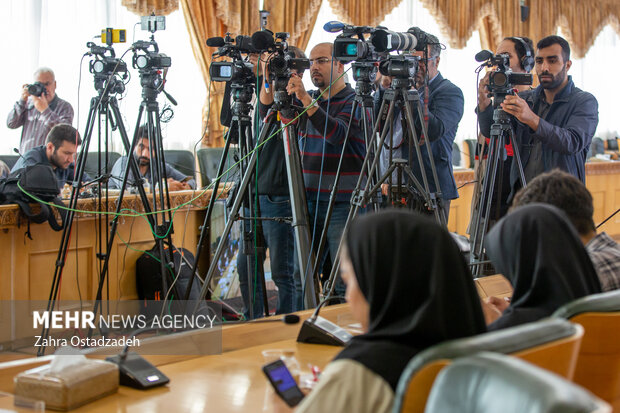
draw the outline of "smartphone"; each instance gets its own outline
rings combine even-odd
[[[279,396],[286,402],[288,406],[293,407],[297,405],[304,397],[304,395],[298,386],[290,372],[282,360],[277,360],[262,367],[263,371]]]

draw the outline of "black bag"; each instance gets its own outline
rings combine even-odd
[[[156,245],[150,250],[142,254],[136,262],[136,283],[138,296],[141,301],[148,300],[164,300],[166,292],[162,290],[162,279],[159,250]],[[194,255],[186,249],[173,247],[174,275],[168,269],[166,272],[166,282],[169,289],[178,273],[178,279],[168,298],[180,299],[184,299],[187,285],[192,276],[191,269],[194,263]],[[197,277],[193,282],[190,295],[190,299],[194,299],[198,298],[195,292],[200,292],[200,282]]]
[[[56,231],[60,231],[63,227],[66,214],[66,210],[58,208],[61,218],[61,225],[57,222],[53,212],[48,204],[39,203],[41,210],[36,215],[32,210],[30,204],[38,201],[25,193],[26,192],[43,201],[53,203],[56,205],[64,207],[64,205],[58,196],[60,192],[58,186],[58,182],[51,166],[47,165],[38,164],[25,167],[12,172],[7,178],[0,180],[0,204],[17,204],[30,221],[37,223],[41,223],[48,221],[51,227]]]

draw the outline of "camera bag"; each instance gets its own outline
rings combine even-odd
[[[56,231],[60,231],[63,227],[66,214],[64,209],[58,209],[61,219],[61,223],[59,224],[50,206],[39,202],[29,194],[43,201],[52,203],[59,206],[64,206],[58,195],[59,195],[58,183],[51,166],[38,164],[25,167],[12,172],[7,178],[0,180],[0,204],[17,204],[28,220],[37,223],[42,223],[48,221],[51,227]],[[30,203],[38,203],[40,206],[40,211],[36,214],[31,207]]]

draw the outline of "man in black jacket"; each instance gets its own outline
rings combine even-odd
[[[507,96],[501,106],[503,110],[514,117],[512,124],[523,164],[526,182],[545,172],[558,168],[575,176],[585,183],[585,163],[589,146],[598,124],[598,103],[594,96],[577,88],[567,73],[571,66],[570,47],[566,40],[558,36],[548,36],[538,42],[535,60],[535,68],[541,85],[534,90]],[[480,133],[489,137],[494,108],[490,106],[479,114]],[[512,163],[511,186],[514,192],[521,187],[516,163]]]

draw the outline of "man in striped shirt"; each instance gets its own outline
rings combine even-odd
[[[336,173],[344,144],[348,124],[350,120],[355,93],[351,86],[345,83],[344,74],[344,65],[332,58],[332,43],[322,43],[315,46],[310,53],[310,72],[313,84],[319,89],[310,92],[306,91],[300,76],[292,75],[286,90],[296,98],[295,104],[308,109],[300,118],[298,124],[299,144],[311,226],[317,243],[323,228],[331,191],[336,177]],[[329,224],[327,241],[331,258],[335,257],[350,207],[350,198],[358,180],[366,150],[365,141],[358,124],[357,119],[354,115],[345,151],[334,209]],[[270,95],[265,98],[261,93],[262,112],[263,116],[274,99]],[[344,284],[339,279],[336,285],[336,294],[344,293]]]

